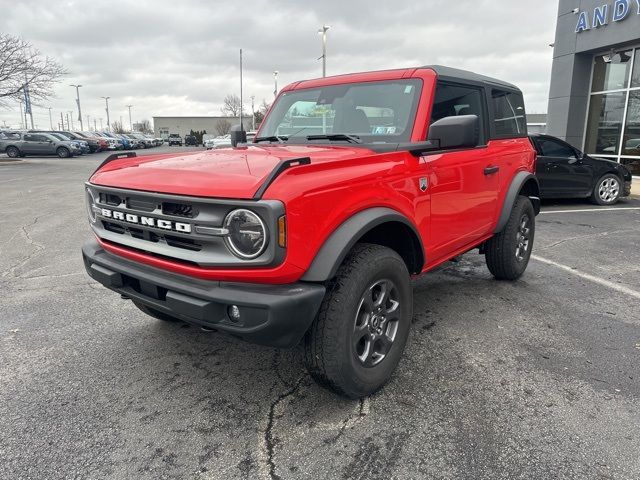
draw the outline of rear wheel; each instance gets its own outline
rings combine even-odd
[[[59,147],[56,152],[59,158],[67,158],[71,156],[69,149],[68,149],[65,147]]]
[[[520,277],[526,269],[532,252],[535,230],[535,215],[533,207],[529,198],[525,196],[518,196],[508,221],[503,230],[485,243],[485,257],[488,268],[496,279],[514,280]]]
[[[133,301],[133,304],[144,313],[157,319],[168,322],[180,322],[180,320],[172,316],[159,311],[136,301]]]
[[[599,205],[613,205],[619,200],[621,191],[621,185],[620,178],[614,174],[606,174],[598,180],[591,197],[592,202]]]
[[[17,158],[20,156],[20,152],[17,147],[11,146],[10,146],[6,148],[6,154],[11,158]]]
[[[404,262],[395,251],[378,245],[358,244],[348,255],[329,286],[318,316],[305,337],[305,363],[310,374],[318,383],[352,399],[370,395],[387,383],[400,361],[409,333],[412,315],[412,294],[408,271]]]

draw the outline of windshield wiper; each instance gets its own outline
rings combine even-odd
[[[270,136],[258,137],[254,139],[254,143],[258,143],[263,141],[274,142],[283,143],[287,141],[289,137],[277,135],[272,135],[274,136]]]
[[[338,141],[342,140],[346,141],[350,143],[356,143],[360,144],[362,141],[359,136],[355,135],[338,133],[332,134],[325,134],[309,135],[305,138],[310,141],[315,140],[321,140],[326,139],[332,141]]]

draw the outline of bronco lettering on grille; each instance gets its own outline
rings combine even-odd
[[[99,213],[104,217],[144,226],[153,227],[166,230],[173,230],[184,233],[191,233],[192,229],[191,224],[187,223],[176,222],[133,214],[116,211],[104,208],[100,208]]]

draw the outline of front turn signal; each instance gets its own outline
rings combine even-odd
[[[285,248],[286,246],[286,220],[285,216],[281,216],[278,220],[278,243],[281,248]]]

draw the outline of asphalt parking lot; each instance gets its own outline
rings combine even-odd
[[[105,154],[69,159],[49,158],[0,163],[0,479],[98,479],[287,478],[402,479],[406,478],[475,479],[640,479],[640,198],[628,199],[608,210],[583,202],[546,203],[538,220],[533,259],[524,277],[514,284],[492,280],[481,256],[473,253],[415,281],[415,321],[404,359],[389,386],[367,400],[347,401],[319,388],[305,373],[300,350],[281,351],[251,345],[194,327],[156,322],[85,275],[79,249],[88,232],[82,185]]]

